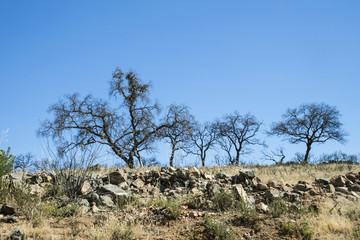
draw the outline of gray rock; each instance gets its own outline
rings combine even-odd
[[[268,187],[265,183],[259,182],[258,184],[257,182],[256,188],[259,190],[264,191],[268,189]]]
[[[16,213],[15,208],[15,207],[5,204],[1,207],[0,212],[1,213],[4,215],[12,215]]]
[[[291,192],[284,192],[283,195],[283,197],[287,199],[290,202],[294,202],[298,201],[300,197],[299,194]]]
[[[139,178],[137,179],[130,184],[136,188],[140,189],[144,187],[145,183]]]
[[[218,172],[215,177],[217,179],[224,179],[228,177],[226,173],[225,175],[225,172],[221,170],[221,171]]]
[[[100,193],[110,193],[114,196],[126,196],[126,198],[129,194],[126,191],[119,187],[115,185],[111,184],[107,184],[103,186],[99,189],[100,191]]]
[[[268,188],[270,189],[266,190],[265,194],[265,198],[271,200],[277,199],[280,198],[280,191],[278,189],[272,188]]]
[[[344,176],[342,175],[338,175],[340,176],[333,177],[330,181],[330,183],[334,185],[334,187],[344,187],[346,184],[346,180]]]
[[[346,194],[350,194],[347,187],[335,187],[335,189],[338,193],[339,192]]]
[[[261,212],[265,212],[264,213],[268,212],[268,207],[265,203],[261,202],[255,205],[256,209],[257,210]]]
[[[194,178],[200,178],[201,176],[201,172],[198,168],[194,167],[190,167],[189,170],[190,176]]]
[[[113,203],[112,197],[111,197],[107,195],[101,195],[100,198],[102,204],[108,207],[112,207],[115,206],[114,201]]]
[[[20,228],[15,228],[13,232],[10,237],[11,240],[23,240],[24,238],[24,234]]]
[[[239,171],[240,175],[241,175],[249,179],[253,179],[255,176],[254,171],[249,169],[243,169],[245,168],[239,170],[241,171]]]
[[[84,181],[81,187],[80,192],[82,195],[86,195],[93,191],[94,190],[91,185],[89,181],[87,180],[85,181]]]
[[[328,178],[316,178],[315,181],[316,183],[324,185],[328,185],[330,182]]]
[[[295,187],[296,190],[305,191],[307,191],[313,188],[311,185],[307,184],[303,184],[299,183],[300,184],[296,184]]]
[[[116,172],[112,172],[108,174],[108,179],[110,184],[118,185],[126,181],[127,179],[127,178],[126,174],[118,172],[119,171],[114,171]]]
[[[245,203],[249,203],[249,201],[248,196],[243,187],[241,184],[236,184],[234,185],[233,186],[233,190],[238,197],[244,200]]]
[[[356,192],[352,191],[350,192],[352,196],[356,197],[358,200],[360,197]]]
[[[360,192],[360,185],[358,184],[354,184],[350,185],[349,189],[352,191],[359,192]]]
[[[352,172],[349,172],[346,174],[346,178],[352,181],[353,182],[357,182],[359,178],[359,175],[356,173]]]

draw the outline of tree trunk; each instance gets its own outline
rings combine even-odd
[[[311,143],[307,143],[307,147],[304,159],[302,162],[302,164],[308,164],[309,152],[310,154],[311,147]]]
[[[173,162],[174,156],[176,149],[175,145],[173,145],[172,148],[170,159],[170,164],[169,162],[170,167],[173,167]]]
[[[236,153],[235,161],[235,165],[239,165],[239,164],[240,150],[237,150]]]
[[[205,161],[206,155],[204,152],[202,155],[201,153],[201,157],[202,167],[205,167]]]

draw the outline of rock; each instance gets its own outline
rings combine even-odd
[[[261,212],[266,213],[268,211],[268,207],[265,203],[261,202],[255,205],[256,209],[257,210]]]
[[[316,183],[324,185],[328,185],[330,182],[328,178],[316,178],[315,181]]]
[[[280,184],[281,185],[278,181],[270,180],[267,185],[269,186],[267,187],[278,188],[276,189],[280,188]]]
[[[264,183],[259,182],[258,184],[257,182],[256,188],[259,190],[264,191],[268,189],[268,186]]]
[[[20,172],[13,172],[15,173],[10,173],[9,176],[11,182],[15,182],[20,183],[22,180],[24,176],[25,178],[24,173]]]
[[[190,174],[188,170],[179,168],[179,169],[176,170],[176,176],[179,178],[183,180],[189,180],[190,176]]]
[[[12,215],[16,213],[15,208],[9,205],[5,204],[1,207],[0,212],[1,213],[4,215]]]
[[[37,185],[30,185],[30,189],[31,189],[30,193],[34,195],[42,195],[44,193],[44,189],[40,186],[36,184]]]
[[[108,207],[112,207],[115,206],[115,205],[111,197],[107,195],[101,195],[100,198],[101,203],[106,206]]]
[[[296,185],[295,184],[295,189],[302,191],[307,191],[313,188],[311,185],[307,184],[304,184],[300,183]]]
[[[255,176],[254,171],[249,169],[240,169],[239,173],[241,173],[239,174],[249,179],[253,179]]]
[[[90,192],[94,190],[91,185],[89,181],[87,180],[85,181],[84,181],[80,190],[81,195],[86,195],[90,193]]]
[[[129,188],[129,184],[126,182],[124,182],[118,185],[118,186],[123,189],[126,190],[130,189]]]
[[[20,228],[15,228],[13,232],[10,237],[11,240],[23,240],[24,238],[24,234]]]
[[[344,187],[346,184],[346,180],[344,176],[342,175],[338,175],[340,176],[334,177],[330,180],[330,183],[334,185],[334,187]]]
[[[290,202],[296,202],[298,201],[300,197],[299,194],[291,192],[284,192],[283,194],[284,198],[285,198]]]
[[[329,183],[328,188],[329,193],[334,194],[335,193],[335,189],[334,185],[330,184]]]
[[[265,198],[271,200],[277,199],[280,198],[280,191],[278,189],[272,188],[268,188],[270,189],[266,190],[265,194]]]
[[[99,195],[95,192],[90,192],[92,193],[88,194],[87,198],[89,201],[90,202],[96,203],[100,203],[100,199]]]
[[[139,178],[137,179],[131,183],[131,185],[138,189],[140,189],[144,187],[145,183]]]
[[[339,192],[346,194],[349,194],[348,188],[346,187],[335,187],[335,189],[338,193]]]
[[[126,196],[126,198],[129,194],[126,191],[115,185],[111,184],[107,184],[103,186],[99,189],[101,191],[99,192],[110,193],[114,196],[116,197],[117,196]]]
[[[91,211],[94,213],[96,213],[100,211],[98,207],[95,205],[94,204],[91,208]]]
[[[359,175],[356,173],[352,172],[348,172],[346,175],[346,178],[353,182],[357,182],[359,178]]]
[[[283,187],[282,185],[282,190],[285,192],[293,192],[293,188],[288,185],[284,185]]]
[[[356,192],[352,191],[350,192],[352,196],[356,197],[358,200],[360,197]]]
[[[242,185],[240,184],[235,184],[234,186],[233,184],[233,189],[235,193],[239,198],[243,199],[245,203],[249,203],[249,200],[247,194],[244,189]]]
[[[353,184],[349,186],[349,188],[351,191],[360,192],[360,185],[358,184]]]
[[[127,180],[127,176],[124,174],[117,171],[113,172],[112,172],[108,174],[108,179],[110,184],[118,185],[126,181]]]
[[[190,176],[196,179],[201,177],[201,172],[198,168],[194,167],[190,167],[189,170],[189,172]]]
[[[205,179],[208,180],[213,180],[214,178],[214,176],[213,175],[209,173],[205,173],[204,176]]]
[[[36,174],[37,175],[28,175],[26,180],[27,180],[28,183],[33,184],[39,184],[43,182],[43,180],[41,176]]]
[[[86,199],[82,199],[79,201],[79,205],[89,207],[90,205],[89,201]]]
[[[215,177],[217,179],[226,179],[228,177],[226,173],[225,175],[225,172],[221,170],[221,171],[218,172]]]

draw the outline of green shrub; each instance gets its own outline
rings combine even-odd
[[[180,217],[182,213],[182,209],[180,204],[179,202],[174,200],[174,199],[165,200],[161,199],[157,199],[159,200],[149,202],[145,205],[148,207],[152,206],[157,207],[163,208],[167,217],[170,219],[176,219]]]
[[[188,208],[193,209],[199,209],[203,206],[204,202],[202,198],[202,196],[198,195],[188,195],[183,199],[184,205],[188,206]]]
[[[128,196],[118,196],[115,200],[115,205],[118,207],[122,209],[127,207],[131,207],[138,208],[143,206],[144,205],[140,198],[138,196],[131,194]]]
[[[314,234],[314,230],[311,228],[309,223],[305,221],[302,221],[300,224],[295,222],[291,222],[287,221],[288,222],[282,222],[281,227],[281,231],[284,235],[288,235],[293,237],[300,238],[306,240],[307,240],[311,239]]]
[[[209,239],[227,240],[231,240],[236,239],[236,237],[230,226],[228,226],[224,223],[219,223],[207,216],[206,216],[204,221],[205,233],[208,235]]]
[[[129,227],[124,230],[119,227],[113,231],[113,232],[111,236],[111,240],[121,240],[119,239],[128,240],[135,239],[135,236],[133,230],[130,228]]]
[[[233,194],[232,193],[228,193],[223,191],[218,191],[220,192],[215,192],[215,193],[212,199],[213,205],[214,208],[218,211],[224,211],[232,209],[236,208],[235,207],[235,199]]]
[[[10,154],[10,148],[9,146],[7,151],[0,149],[0,177],[1,177],[11,172],[13,168],[15,157],[14,155]]]
[[[41,212],[47,216],[55,217],[58,218],[62,218],[76,216],[80,215],[81,211],[80,212],[80,207],[77,203],[73,203],[67,204],[68,205],[62,207],[58,206],[56,202],[54,201],[48,201],[50,202],[42,203],[39,208]]]

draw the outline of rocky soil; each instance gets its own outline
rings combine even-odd
[[[1,202],[0,223],[3,236],[12,239],[55,239],[59,238],[90,239],[104,238],[109,239],[329,239],[327,234],[318,231],[316,220],[328,215],[345,215],[351,220],[360,220],[360,211],[347,216],[344,205],[359,207],[360,191],[360,172],[349,172],[329,178],[315,178],[312,182],[300,181],[295,184],[286,184],[273,180],[263,182],[251,169],[239,168],[236,174],[230,175],[221,170],[214,174],[199,169],[195,167],[183,168],[164,167],[150,170],[132,170],[119,168],[104,174],[101,165],[95,165],[89,178],[81,187],[76,203],[79,207],[80,213],[73,216],[50,217],[43,214],[26,213],[15,202],[7,201]],[[42,208],[36,205],[48,201],[49,190],[54,185],[56,174],[47,172],[37,173],[12,173],[5,177],[12,185],[26,182],[32,197],[40,200],[32,209]],[[348,234],[334,231],[334,238],[356,239],[358,225],[354,224],[352,232]],[[56,200],[56,208],[63,208],[72,204],[67,197],[62,196]],[[39,224],[34,224],[34,219],[39,216],[43,218]],[[111,228],[115,223],[117,227]],[[43,228],[49,228],[48,232]]]

